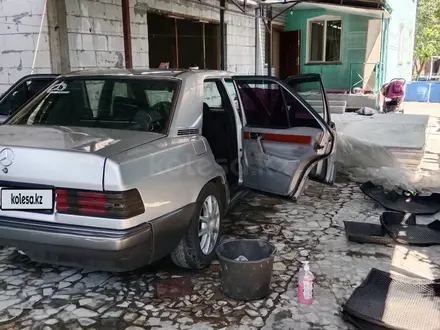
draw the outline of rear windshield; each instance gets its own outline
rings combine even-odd
[[[11,125],[49,125],[105,128],[165,133],[171,115],[173,101],[178,85],[178,81],[167,79],[122,79],[114,78],[98,79],[78,78],[74,79],[70,78],[58,80],[51,86],[7,123]]]

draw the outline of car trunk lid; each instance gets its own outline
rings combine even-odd
[[[163,135],[154,133],[106,129],[61,127],[5,125],[0,130],[0,178],[0,186],[29,187],[43,186],[92,190],[99,191],[103,189],[103,173],[106,158],[142,144],[156,140],[163,137]]]

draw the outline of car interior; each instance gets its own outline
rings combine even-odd
[[[171,113],[174,94],[178,83],[170,80],[117,80],[113,79],[101,80],[92,80],[78,79],[76,80],[67,80],[64,89],[51,92],[46,96],[32,109],[15,123],[20,124],[31,124],[110,128],[117,129],[147,131],[151,132],[164,133]]]
[[[208,141],[217,163],[223,167],[227,176],[228,183],[232,186],[238,182],[238,152],[236,126],[233,107],[230,101],[226,91],[223,86],[219,81],[208,81],[217,94],[218,102],[213,103],[208,101],[203,103],[203,119],[202,134]]]

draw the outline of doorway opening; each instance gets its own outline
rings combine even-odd
[[[225,87],[220,79],[210,79],[204,81],[203,123],[202,134],[208,142],[217,163],[222,166],[225,171],[228,183],[232,187],[238,183],[239,170],[238,165],[237,125],[234,112],[234,107],[230,101]]]
[[[301,33],[300,29],[295,31],[288,31],[280,32],[279,39],[280,52],[279,53],[279,65],[280,71],[279,78],[283,80],[291,76],[295,76],[300,74],[300,67],[301,45]]]

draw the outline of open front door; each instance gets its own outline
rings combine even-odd
[[[276,78],[264,76],[237,76],[233,78],[237,89],[243,114],[243,149],[241,162],[243,170],[242,177],[244,186],[266,192],[286,196],[296,199],[301,193],[311,170],[319,161],[327,158],[334,152],[335,138],[334,133],[321,116],[284,83]]]
[[[330,128],[334,130],[335,126],[331,119],[331,114],[326,94],[320,74],[304,74],[287,78],[285,82],[290,88],[293,91],[307,104],[309,108],[313,108],[322,118]],[[334,157],[333,155],[318,162],[309,174],[309,178],[315,181],[331,184],[334,183],[336,176],[336,172],[334,164]],[[332,146],[328,146],[328,148],[335,148]]]

